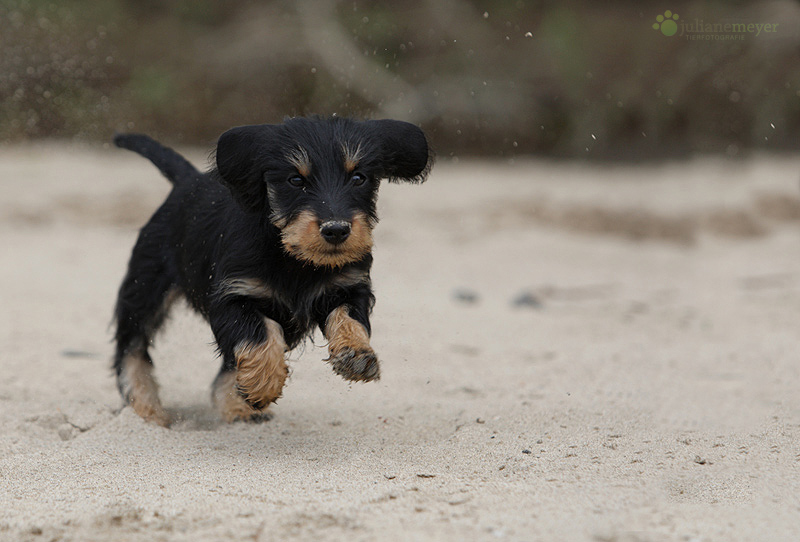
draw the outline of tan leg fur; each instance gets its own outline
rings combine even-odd
[[[241,343],[234,352],[237,361],[236,382],[237,389],[248,403],[258,410],[262,410],[280,397],[286,380],[289,374],[289,370],[285,360],[285,353],[287,349],[281,326],[273,320],[265,317],[265,322],[267,333],[267,340],[261,344]]]
[[[158,394],[158,387],[153,375],[153,365],[140,354],[128,354],[123,361],[123,368],[119,380],[123,396],[139,416],[146,420],[165,427],[169,426],[170,418],[162,406]]]
[[[369,334],[362,324],[350,317],[346,306],[340,306],[330,313],[327,319],[325,327],[325,335],[329,342],[328,347],[330,356],[327,361],[331,364],[335,372],[347,380],[360,381],[372,381],[380,378],[380,369],[377,356],[369,344]]]

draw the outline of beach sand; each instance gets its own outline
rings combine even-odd
[[[110,368],[112,307],[137,231],[170,189],[147,160],[119,150],[50,143],[0,149],[0,235],[3,257],[0,276],[0,540],[44,541],[547,540],[607,542],[800,540],[800,159],[760,155],[736,162],[718,158],[624,166],[517,160],[512,163],[441,159],[425,185],[383,185],[372,275],[376,296],[372,343],[383,363],[378,383],[349,384],[330,371],[321,335],[290,354],[292,375],[269,423],[222,424],[210,404],[210,384],[219,366],[208,325],[184,306],[178,306],[153,352],[163,402],[177,421],[169,430],[144,422],[121,403]],[[206,165],[204,150],[187,153],[198,166]]]

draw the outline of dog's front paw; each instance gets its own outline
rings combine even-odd
[[[212,400],[223,420],[229,423],[238,422],[245,422],[258,423],[266,421],[272,418],[272,413],[266,409],[256,408],[248,403],[238,390],[235,373],[230,372],[219,375],[215,381],[212,394]]]
[[[343,348],[335,354],[331,353],[331,357],[326,360],[330,363],[335,373],[350,381],[371,381],[380,379],[380,368],[377,356],[373,350],[369,349],[363,349]]]
[[[221,413],[224,421],[228,423],[242,422],[247,423],[263,423],[272,420],[274,415],[269,409],[261,410],[255,410],[246,406],[246,404],[240,404],[226,411]]]

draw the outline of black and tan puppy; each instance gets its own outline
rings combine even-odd
[[[411,124],[393,120],[360,121],[338,118],[292,118],[280,124],[237,127],[221,135],[216,148],[216,167],[202,174],[178,154],[143,135],[117,135],[114,143],[149,158],[175,186],[166,200],[140,232],[117,300],[115,369],[120,394],[142,418],[167,426],[170,419],[161,404],[148,350],[173,301],[182,296],[210,323],[223,363],[214,383],[212,397],[222,417],[228,421],[257,419],[281,395],[288,372],[284,356],[319,326],[328,342],[329,361],[334,371],[347,380],[368,381],[379,379],[379,360],[370,346],[370,314],[374,300],[370,280],[372,233],[376,220],[376,199],[380,180],[424,182],[433,161],[423,131]]]

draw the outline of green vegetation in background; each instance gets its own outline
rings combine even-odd
[[[632,3],[430,0],[395,3],[356,0],[295,3],[282,1],[138,0],[4,0],[0,5],[0,137],[7,140],[53,137],[105,141],[115,130],[142,130],[171,141],[207,145],[232,124],[278,121],[286,115],[312,113],[403,118],[424,125],[440,154],[476,154],[509,157],[526,154],[597,159],[622,158],[662,158],[693,152],[738,154],[749,149],[797,149],[800,128],[800,6],[795,2],[646,2]],[[734,41],[689,41],[653,28],[657,16],[667,10],[680,15],[678,22],[690,20],[780,23],[776,33]]]

